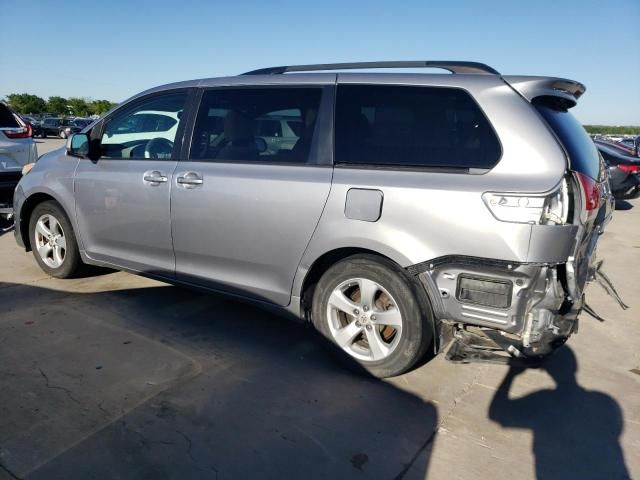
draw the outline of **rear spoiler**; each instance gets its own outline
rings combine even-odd
[[[531,102],[536,98],[545,97],[555,97],[554,99],[561,101],[566,108],[570,108],[576,105],[578,99],[586,90],[585,85],[579,82],[567,79],[548,77],[520,76],[503,76],[502,79],[522,96]]]

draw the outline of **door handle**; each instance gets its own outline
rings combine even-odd
[[[203,179],[201,175],[195,172],[187,172],[177,177],[177,183],[185,188],[194,188],[203,184]]]
[[[155,186],[159,185],[160,183],[164,183],[168,181],[168,178],[159,171],[148,171],[143,174],[143,180]]]

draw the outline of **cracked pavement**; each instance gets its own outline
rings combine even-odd
[[[194,292],[126,274],[105,272],[95,277],[64,281],[45,278],[31,256],[17,248],[10,233],[0,238],[0,479],[126,479],[340,478],[429,479],[604,478],[640,478],[640,299],[637,294],[640,268],[640,200],[634,200],[631,209],[617,212],[600,244],[599,258],[606,260],[604,268],[631,309],[622,312],[597,284],[588,289],[589,304],[606,319],[603,324],[583,314],[579,332],[543,368],[521,372],[494,365],[454,365],[439,357],[412,373],[386,381],[374,381],[350,372],[334,361],[317,335],[309,329],[253,307],[213,295]]]

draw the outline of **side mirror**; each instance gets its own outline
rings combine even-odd
[[[267,143],[264,139],[265,138],[257,137],[255,139],[255,144],[257,149],[259,153],[263,153],[267,151],[268,148]]]
[[[85,158],[89,156],[90,148],[90,140],[87,134],[83,133],[76,133],[69,136],[67,140],[66,148],[67,154],[77,157]]]

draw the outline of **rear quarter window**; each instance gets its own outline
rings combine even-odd
[[[477,104],[466,91],[454,88],[438,87],[352,85],[339,85],[337,93],[335,137],[336,147],[336,163],[408,167],[439,167],[461,169],[490,169],[497,164],[501,156],[500,143],[490,124]]]
[[[568,110],[563,108],[559,105],[548,104],[542,100],[534,100],[533,104],[538,111],[542,116],[561,142],[568,154],[571,169],[586,175],[596,180],[599,178],[600,164],[598,149],[580,123]]]

